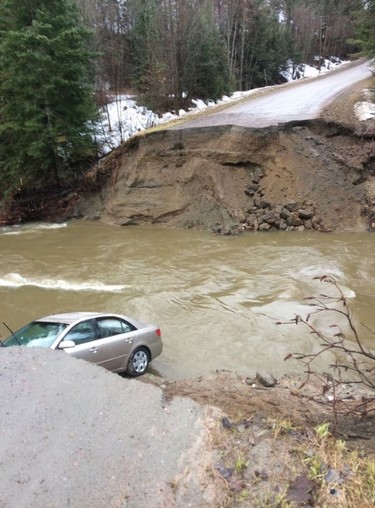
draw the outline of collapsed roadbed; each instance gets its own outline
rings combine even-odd
[[[232,126],[158,131],[136,136],[94,166],[81,182],[67,188],[42,191],[31,195],[20,192],[8,206],[2,217],[2,224],[38,220],[58,221],[73,218],[84,218],[122,226],[127,225],[155,224],[173,227],[206,229],[223,234],[235,234],[242,231],[307,230],[330,231],[360,231],[373,230],[375,225],[375,136],[371,134],[356,134],[347,127],[322,120],[315,120],[288,124],[262,129],[255,129]]]
[[[333,123],[315,120],[288,124],[262,129],[255,129],[232,126],[159,131],[136,137],[110,155],[97,169],[99,178],[104,174],[108,175],[106,182],[100,186],[100,190],[82,199],[76,209],[76,215],[119,225],[142,224],[159,224],[176,227],[209,229],[224,234],[246,230],[263,231],[278,230],[361,231],[372,229],[375,210],[375,136],[358,136],[345,127]]]

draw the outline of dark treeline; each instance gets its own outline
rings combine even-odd
[[[360,51],[355,36],[357,24],[365,8],[363,0],[75,0],[83,11],[85,20],[95,33],[96,49],[101,55],[98,61],[98,85],[103,91],[109,86],[113,92],[129,88],[141,94],[143,102],[156,111],[186,107],[191,98],[214,99],[233,90],[244,90],[280,82],[282,78],[280,74],[290,60],[296,65],[303,62],[318,64],[316,57],[332,57],[347,58]]]
[[[0,200],[23,191],[44,186],[63,186],[78,179],[96,157],[95,135],[98,106],[104,104],[108,94],[131,91],[138,96],[138,101],[157,112],[187,108],[193,98],[215,99],[234,90],[245,90],[282,81],[281,71],[292,62],[296,66],[300,63],[320,63],[315,59],[330,57],[348,58],[363,51],[375,55],[375,0],[0,0]]]

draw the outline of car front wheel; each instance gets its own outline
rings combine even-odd
[[[131,376],[139,376],[145,373],[148,367],[150,361],[148,351],[144,348],[138,348],[130,356],[127,369],[127,373]]]

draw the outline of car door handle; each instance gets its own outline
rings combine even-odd
[[[90,347],[90,352],[95,353],[97,353],[98,349],[98,347],[92,347],[91,349]]]

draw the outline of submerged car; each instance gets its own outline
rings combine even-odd
[[[111,314],[88,312],[76,312],[50,315],[33,321],[1,341],[3,346],[14,346],[41,347],[62,350],[74,357],[92,362],[116,373],[125,372],[132,376],[138,376],[145,373],[151,361],[161,354],[163,348],[160,329],[156,325],[142,323],[126,316]]]

